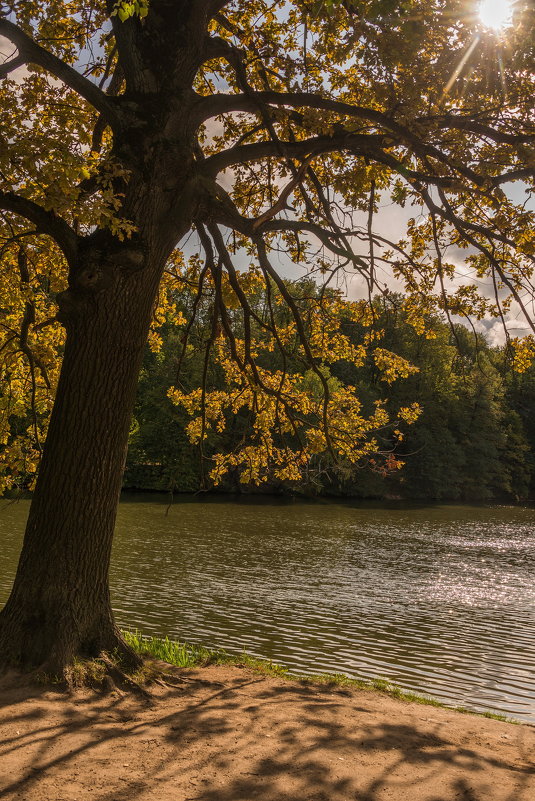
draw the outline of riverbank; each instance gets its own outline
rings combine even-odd
[[[425,692],[453,705],[472,705],[535,721],[535,633],[533,567],[535,561],[534,510],[509,507],[418,507],[398,509],[367,508],[348,504],[285,502],[177,502],[168,511],[164,499],[157,503],[142,498],[120,504],[110,576],[111,591],[118,624],[138,628],[146,633],[223,646],[235,654],[247,650],[288,666],[293,673],[345,673],[352,676],[373,675],[387,678],[405,688]],[[19,557],[29,502],[6,505],[0,516],[0,606],[8,598]]]
[[[431,696],[404,690],[384,678],[366,679],[353,679],[342,673],[318,674],[300,674],[290,671],[287,667],[265,659],[258,659],[245,652],[237,655],[229,653],[222,649],[212,649],[190,643],[175,641],[168,638],[152,637],[144,635],[139,631],[123,630],[122,633],[127,643],[138,653],[148,660],[148,676],[151,671],[150,667],[151,661],[157,664],[161,662],[180,668],[204,667],[208,665],[228,666],[247,668],[265,675],[285,680],[317,685],[334,685],[355,690],[365,690],[383,693],[398,700],[436,707],[452,708],[461,713],[475,714],[494,719],[516,723],[521,722],[497,712],[481,711],[461,706],[452,707]],[[79,677],[80,686],[87,682],[88,676],[81,665],[82,670]],[[147,674],[142,671],[140,678],[145,680]],[[102,669],[102,676],[106,672]]]
[[[234,666],[222,665],[175,670],[176,686],[151,685],[152,700],[148,703],[129,694],[81,691],[69,696],[44,686],[17,685],[5,677],[0,683],[0,795],[4,801],[227,801],[380,801],[460,801],[529,801],[535,796],[535,728],[408,702],[379,693],[335,684],[304,684]]]

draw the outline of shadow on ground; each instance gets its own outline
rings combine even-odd
[[[187,680],[176,687],[156,686],[154,700],[148,704],[129,696],[79,695],[68,697],[35,687],[0,687],[0,800],[7,801],[203,801],[405,801],[532,801],[535,796],[535,730],[429,707],[408,704],[375,694],[350,691],[334,686],[320,688],[268,679],[233,668],[212,668],[187,673]]]

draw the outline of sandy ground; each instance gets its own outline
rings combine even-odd
[[[0,685],[0,798],[4,801],[220,801],[427,801],[535,801],[535,729],[395,700],[382,695],[336,687],[313,687],[266,677],[237,668],[215,667],[180,672],[189,679],[178,688],[155,686],[151,704],[128,695],[83,693],[68,696],[35,686],[15,687],[6,678]]]

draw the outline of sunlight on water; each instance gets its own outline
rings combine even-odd
[[[302,672],[344,672],[352,676],[385,677],[405,688],[428,693],[447,702],[503,712],[535,721],[535,513],[533,509],[448,507],[384,509],[345,504],[248,501],[177,502],[165,516],[165,504],[136,500],[121,503],[111,578],[114,606],[120,624],[158,635],[165,635],[270,658]],[[4,546],[0,568],[0,603],[6,598],[14,570],[20,538],[26,506],[21,504],[0,510],[0,530]]]

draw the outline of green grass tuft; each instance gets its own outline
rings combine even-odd
[[[137,652],[144,656],[151,656],[178,667],[187,668],[217,663],[221,652],[190,644],[173,641],[168,638],[145,637],[138,631],[123,631],[122,633],[127,643]]]
[[[147,637],[136,631],[123,630],[122,633],[127,643],[136,651],[144,656],[150,656],[177,667],[184,668],[212,665],[230,665],[258,670],[276,676],[285,676],[289,675],[287,668],[267,660],[258,659],[249,655],[245,652],[238,655],[228,653],[222,649],[211,649],[189,643],[170,640],[169,638]]]
[[[517,725],[521,725],[521,721],[515,719],[503,714],[489,711],[483,712],[477,712],[471,709],[467,708],[463,706],[457,706],[452,708],[462,714],[475,714],[479,716],[512,724]]]

